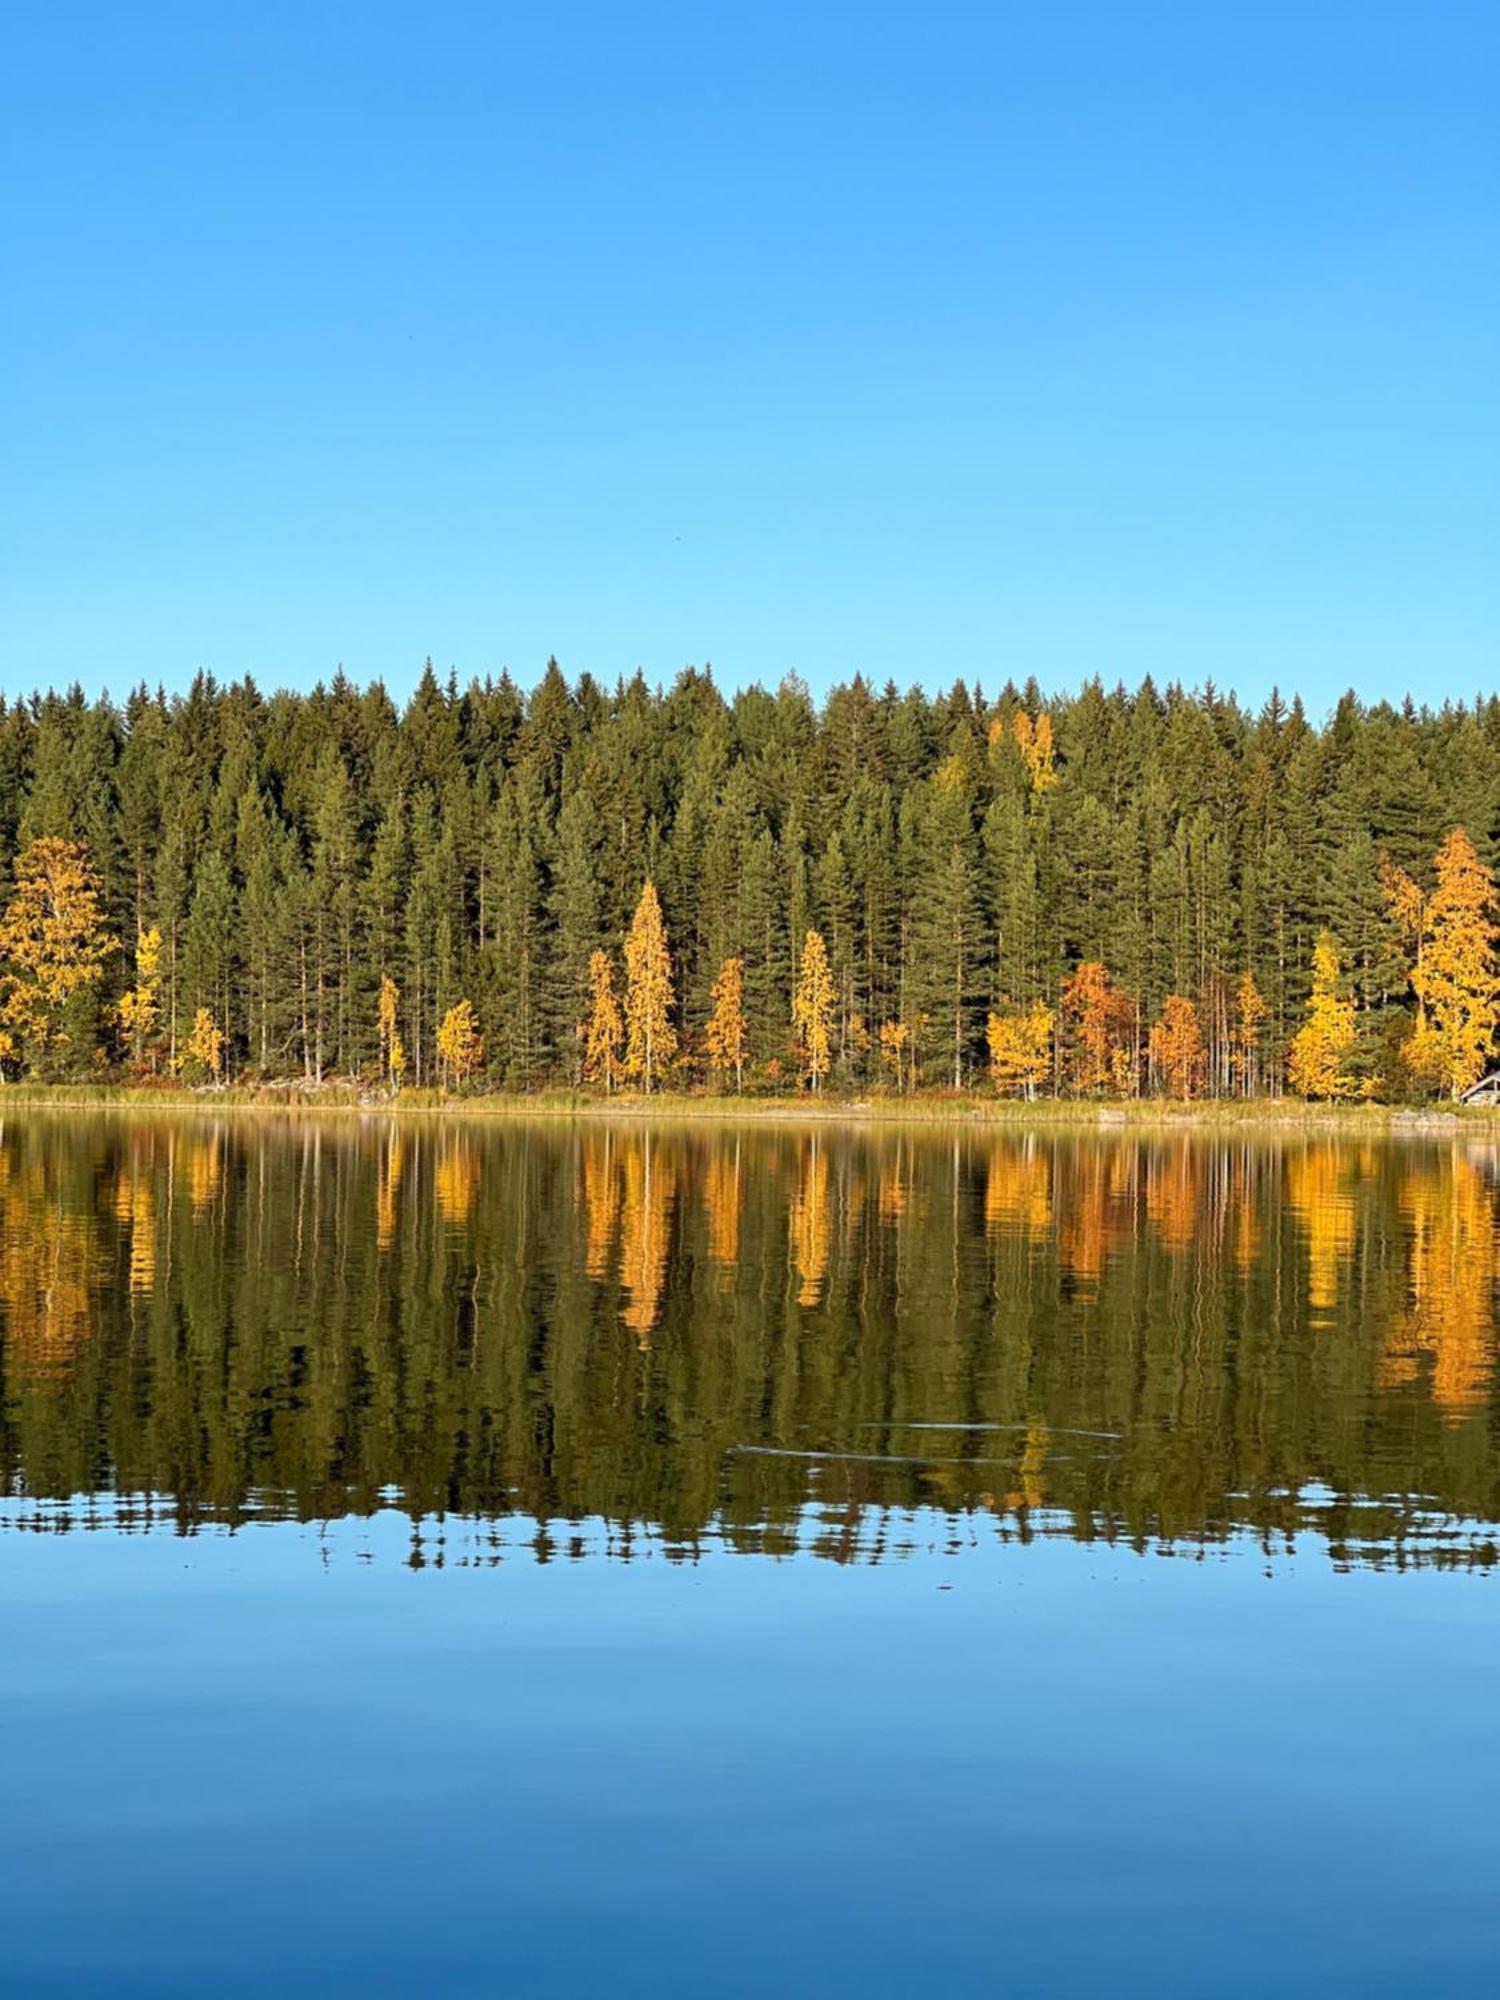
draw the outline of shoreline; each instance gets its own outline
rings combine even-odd
[[[670,1093],[598,1096],[569,1092],[456,1095],[411,1090],[392,1100],[333,1087],[323,1090],[244,1088],[146,1088],[118,1085],[0,1085],[0,1118],[7,1110],[186,1113],[441,1119],[592,1120],[818,1125],[858,1128],[886,1125],[957,1129],[1108,1131],[1331,1132],[1385,1135],[1485,1134],[1500,1129],[1500,1107],[1311,1104],[1300,1100],[1014,1100],[979,1097],[774,1099]]]

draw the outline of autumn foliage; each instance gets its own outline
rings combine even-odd
[[[724,961],[711,992],[712,1011],[705,1030],[704,1045],[711,1070],[720,1075],[734,1074],[736,1090],[742,1088],[744,1067],[748,1050],[748,1033],[744,1010],[744,966],[742,957],[732,956]]]
[[[679,1045],[674,1020],[675,995],[670,959],[659,897],[653,880],[646,879],[625,943],[626,986],[625,1007],[627,1034],[624,1074],[639,1079],[649,1095],[665,1066],[671,1063]]]
[[[1118,1095],[1132,1094],[1134,1085],[1133,1012],[1127,999],[1116,987],[1103,963],[1085,960],[1061,988],[1060,1009],[1069,1030],[1069,1073],[1074,1089],[1085,1094],[1109,1090]]]
[[[1205,1062],[1205,1052],[1197,1010],[1191,1001],[1180,995],[1170,995],[1165,1001],[1159,1018],[1150,1031],[1148,1046],[1149,1059],[1153,1073],[1168,1094],[1180,1098],[1190,1098],[1201,1085]]]
[[[1330,933],[1322,933],[1314,948],[1312,989],[1305,1021],[1291,1044],[1288,1076],[1292,1091],[1304,1096],[1323,1100],[1354,1096],[1358,1088],[1347,1068],[1356,1046],[1355,1010],[1348,993],[1337,943]]]
[[[1412,1070],[1430,1077],[1455,1098],[1482,1076],[1490,1058],[1500,1014],[1500,974],[1497,970],[1494,876],[1479,858],[1466,832],[1457,828],[1444,840],[1436,858],[1436,885],[1421,914],[1420,953],[1411,978],[1418,1005],[1417,1023],[1406,1049]]]
[[[448,691],[426,675],[406,714],[342,684],[322,711],[291,704],[276,730],[254,691],[200,686],[190,704],[135,698],[102,735],[108,769],[78,775],[70,705],[0,708],[0,1078],[187,1076],[364,1087],[544,1088],[913,1091],[990,1084],[1001,1094],[1362,1097],[1465,1093],[1496,1064],[1500,1026],[1500,924],[1483,796],[1500,785],[1500,700],[1487,721],[1345,710],[1338,743],[1274,701],[1256,722],[1228,703],[1147,690],[1047,701],[1035,687],[930,699],[837,690],[820,716],[795,686],[733,703],[690,675],[679,696],[568,687],[552,669],[537,690]],[[1460,794],[1473,815],[1430,852],[1419,830]],[[1446,787],[1441,745],[1465,738],[1460,793]],[[1368,773],[1384,758],[1391,801],[1374,810]],[[319,750],[301,758],[296,716]]]
[[[444,1081],[461,1086],[471,1080],[483,1064],[484,1046],[473,1004],[463,998],[448,1009],[440,1024],[437,1037],[437,1051]]]
[[[83,1029],[78,1006],[96,993],[114,945],[105,928],[98,879],[85,848],[76,842],[48,837],[33,841],[16,860],[14,893],[0,923],[0,962],[6,967],[0,985],[0,1052],[42,1060]]]
[[[591,954],[588,965],[589,1015],[579,1029],[583,1047],[583,1074],[586,1081],[602,1085],[606,1092],[612,1090],[621,1073],[624,1041],[624,1022],[614,983],[613,967],[607,953],[597,949]]]
[[[1054,1013],[1040,1001],[1024,1012],[1000,1014],[991,1011],[986,1025],[991,1075],[998,1091],[1018,1090],[1029,1100],[1050,1080],[1052,1064]]]
[[[835,994],[824,938],[816,930],[807,931],[792,1006],[793,1025],[804,1075],[815,1092],[820,1088],[827,1075],[831,1056],[831,1034]]]

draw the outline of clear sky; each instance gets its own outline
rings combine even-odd
[[[1500,5],[1328,0],[942,6],[442,4],[107,4],[13,0],[1,38],[0,687],[184,685],[197,668],[305,688],[337,666],[405,692],[423,661],[532,682],[553,651],[568,672],[673,674],[709,660],[727,685],[799,671],[817,691],[855,671],[907,682],[1208,678],[1258,701],[1275,681],[1324,710],[1340,692],[1439,699],[1495,687],[1500,631]]]

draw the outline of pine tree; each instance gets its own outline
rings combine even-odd
[[[774,1059],[785,1044],[786,997],[789,990],[789,958],[784,904],[778,888],[775,843],[769,830],[761,827],[748,844],[741,886],[741,901],[745,967],[745,1006],[752,1049],[764,1060]]]
[[[908,1018],[930,1016],[953,1088],[962,1087],[968,1062],[977,1000],[982,991],[985,938],[979,915],[977,862],[969,778],[959,758],[947,759],[921,796],[910,831],[914,861],[907,952],[905,1012]]]

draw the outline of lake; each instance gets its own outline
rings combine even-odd
[[[1500,1151],[1485,1139],[1392,1140],[730,1125],[24,1113],[0,1123],[0,1703],[8,1809],[0,1826],[0,1986],[21,1995],[923,1994],[1479,1993],[1500,1986],[1500,1578],[1495,1308]]]

